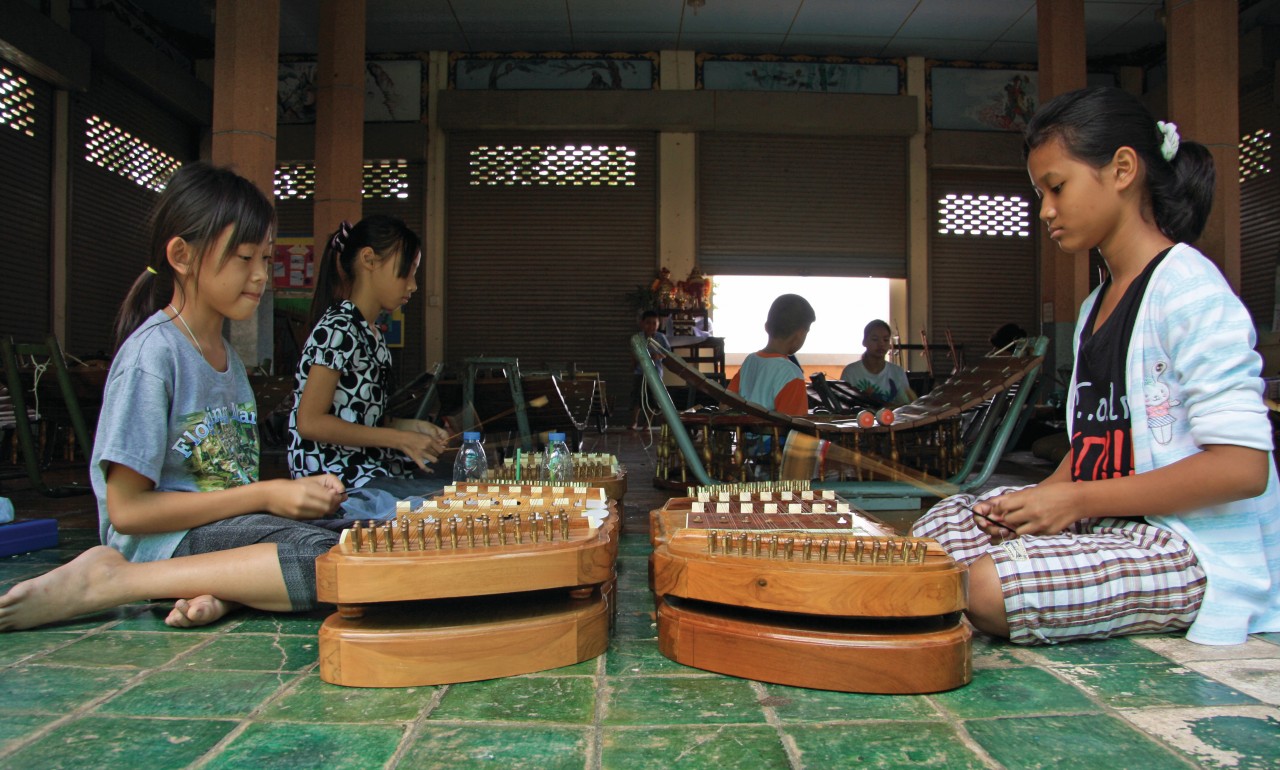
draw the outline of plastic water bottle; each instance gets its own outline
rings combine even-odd
[[[572,457],[564,432],[550,432],[548,436],[548,443],[546,449],[545,465],[548,484],[563,486],[571,484],[574,479],[574,474]]]
[[[484,480],[488,470],[486,454],[481,442],[481,432],[463,432],[463,442],[456,456],[453,471],[453,479],[455,483],[475,482]]]

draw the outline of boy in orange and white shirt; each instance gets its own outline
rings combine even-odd
[[[804,344],[816,314],[808,301],[796,294],[785,294],[775,299],[770,308],[764,328],[769,336],[767,345],[763,350],[748,355],[728,386],[730,391],[739,393],[748,400],[784,414],[804,416],[808,414],[808,399],[803,371],[791,358]]]

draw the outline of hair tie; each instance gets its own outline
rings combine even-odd
[[[1163,158],[1168,162],[1172,162],[1178,151],[1180,144],[1180,137],[1177,131],[1177,125],[1171,122],[1158,121],[1157,126],[1162,136],[1162,141],[1160,147],[1160,152]]]
[[[153,267],[148,265],[146,268],[147,272],[154,276],[158,275],[158,271]]]
[[[348,221],[343,220],[336,231],[333,235],[330,242],[330,246],[336,254],[341,254],[344,248],[351,229],[351,225]]]

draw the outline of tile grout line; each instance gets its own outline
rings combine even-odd
[[[438,685],[430,697],[413,719],[408,721],[396,748],[383,766],[385,770],[397,767],[414,746],[418,737],[426,726],[430,716],[438,706],[452,685]]]

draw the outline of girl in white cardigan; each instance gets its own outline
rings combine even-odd
[[[1074,337],[1075,364],[1068,399],[1068,430],[1073,450],[1040,485],[946,498],[915,524],[914,534],[938,539],[952,555],[970,566],[970,621],[982,631],[1030,644],[1187,628],[1187,639],[1206,644],[1242,644],[1249,633],[1280,630],[1280,501],[1252,320],[1215,266],[1189,244],[1200,235],[1212,202],[1214,168],[1207,148],[1181,139],[1174,124],[1155,121],[1135,97],[1117,88],[1088,88],[1055,97],[1034,115],[1026,131],[1027,165],[1051,240],[1080,260],[1096,247],[1107,264],[1109,276],[1083,303]]]

